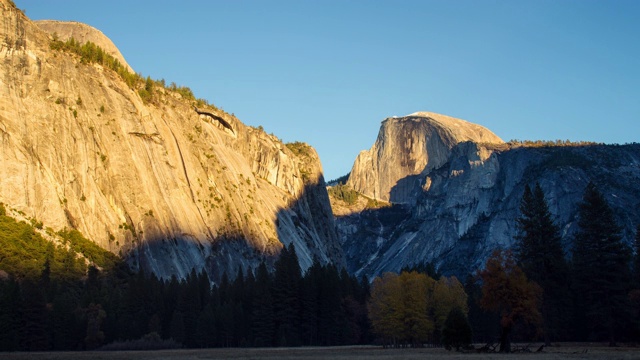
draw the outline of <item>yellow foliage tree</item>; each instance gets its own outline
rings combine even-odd
[[[400,338],[401,334],[399,323],[397,316],[399,305],[396,294],[400,292],[399,282],[397,280],[398,275],[393,273],[386,273],[381,277],[376,277],[373,282],[371,290],[371,297],[368,303],[368,308],[371,324],[375,333],[382,337],[395,342]]]
[[[432,299],[432,304],[435,326],[435,328],[441,331],[451,310],[457,307],[466,315],[468,315],[467,295],[464,289],[464,287],[455,276],[447,277],[442,276],[433,286]]]
[[[401,298],[402,305],[399,310],[399,316],[402,322],[402,339],[415,347],[420,345],[428,340],[434,329],[434,324],[428,315],[428,311],[430,304],[428,291],[433,285],[435,281],[424,273],[410,272],[403,272],[398,277],[400,284],[400,293],[396,295]]]
[[[387,342],[397,346],[408,344],[412,346],[420,346],[433,334],[434,322],[428,315],[431,304],[429,293],[436,281],[424,274],[415,272],[404,272],[399,275],[391,273],[386,273],[381,277],[376,278],[372,285],[371,298],[368,304],[369,315],[374,332]]]

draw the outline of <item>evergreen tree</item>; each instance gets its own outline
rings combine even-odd
[[[52,334],[53,346],[55,350],[76,350],[80,343],[79,339],[83,339],[86,332],[86,326],[83,327],[81,320],[77,315],[79,308],[79,296],[73,288],[64,288],[54,298],[52,306]]]
[[[633,274],[633,281],[635,289],[640,289],[640,224],[638,224],[636,233],[634,246],[635,250]]]
[[[23,281],[21,288],[22,292],[21,301],[21,332],[20,336],[21,342],[21,350],[32,351],[44,351],[50,349],[50,340],[48,330],[48,314],[43,289],[31,280]]]
[[[633,260],[633,277],[631,285],[632,289],[629,293],[629,297],[631,308],[631,318],[632,332],[631,336],[634,338],[640,338],[640,223],[637,229],[634,246],[635,254]]]
[[[257,269],[254,296],[253,300],[252,323],[252,331],[254,339],[253,344],[260,347],[273,345],[274,340],[275,318],[272,288],[272,280],[265,263],[263,261]]]
[[[183,316],[181,312],[176,310],[174,311],[171,319],[170,328],[170,337],[174,340],[180,343],[184,343],[185,339],[185,331],[184,320]]]
[[[462,347],[469,345],[472,340],[472,331],[466,315],[463,310],[458,307],[452,308],[447,317],[442,332],[442,344],[449,350],[454,347],[458,350]]]
[[[474,342],[479,342],[486,343],[494,341],[499,335],[500,328],[499,326],[500,320],[499,315],[491,311],[483,309],[480,305],[480,301],[482,296],[482,289],[478,278],[469,274],[465,282],[465,291],[468,295],[468,309],[469,307],[468,319],[472,329],[473,338]]]
[[[521,215],[517,220],[519,233],[516,239],[516,252],[519,265],[529,279],[541,286],[544,292],[542,306],[543,326],[546,345],[550,345],[551,340],[566,332],[565,324],[567,320],[566,315],[570,306],[567,300],[570,296],[568,289],[568,270],[563,251],[558,226],[554,223],[545,198],[543,191],[537,182],[534,191],[527,185],[524,192],[520,207]]]
[[[287,247],[283,247],[279,258],[275,264],[274,286],[273,288],[277,343],[278,346],[299,346],[301,341],[299,328],[300,316],[300,288],[302,275],[297,256],[293,243]]]
[[[91,350],[96,348],[102,344],[105,337],[101,327],[103,321],[106,316],[106,312],[102,308],[101,304],[90,304],[87,309],[85,309],[87,320],[86,336],[84,340],[85,342],[86,349]]]
[[[194,334],[195,339],[194,343],[199,347],[211,347],[215,346],[216,332],[215,322],[216,323],[214,311],[210,303],[206,305],[198,318],[198,322],[197,329],[195,335]]]
[[[619,324],[622,324],[628,314],[628,287],[630,280],[629,266],[630,256],[630,250],[622,241],[620,229],[616,223],[613,212],[606,200],[593,183],[589,183],[586,188],[582,202],[579,207],[579,217],[578,224],[580,228],[575,237],[573,252],[573,270],[576,294],[579,294],[576,307],[580,314],[585,314],[579,326],[589,330],[596,337],[600,331],[606,333],[610,346],[615,346]]]
[[[18,332],[15,330],[19,328],[20,320],[20,307],[21,301],[20,294],[21,292],[20,285],[15,279],[11,278],[6,280],[0,280],[0,351],[14,351],[18,350]],[[4,209],[2,206],[0,210]]]
[[[302,303],[302,322],[301,326],[302,340],[305,345],[319,345],[318,330],[319,326],[318,322],[320,293],[319,285],[324,273],[322,265],[315,259],[313,264],[307,271],[303,279],[301,287]]]

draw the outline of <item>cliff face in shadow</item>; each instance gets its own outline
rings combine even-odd
[[[282,245],[293,242],[301,255],[301,266],[310,266],[313,256],[324,262],[344,263],[336,238],[319,159],[314,150],[305,144],[284,144],[276,137],[243,124],[233,116],[201,104],[201,109],[221,117],[235,129],[230,131],[208,116],[197,114],[192,107],[195,101],[160,86],[153,87],[151,100],[143,101],[139,94],[145,83],[129,87],[115,72],[100,65],[82,62],[77,55],[50,49],[51,36],[43,31],[6,0],[0,0],[0,72],[0,201],[55,229],[75,228],[104,248],[128,258],[134,267],[142,267],[164,277],[184,277],[192,268],[213,270],[255,266],[258,260],[278,253]]]
[[[550,209],[561,229],[565,249],[569,251],[576,228],[578,204],[589,181],[593,181],[603,193],[613,208],[626,241],[631,244],[640,215],[640,145],[610,145],[531,147],[502,144],[484,144],[468,141],[459,143],[435,155],[423,154],[422,158],[437,159],[433,166],[425,166],[420,173],[403,175],[389,186],[392,202],[394,198],[401,200],[387,208],[358,211],[336,218],[340,240],[346,255],[349,271],[359,275],[375,276],[387,271],[398,271],[404,267],[432,261],[441,272],[463,277],[482,266],[495,248],[509,248],[513,246],[520,203],[525,186],[533,186],[539,182],[546,195]],[[425,132],[425,140],[441,150],[447,139],[433,139],[432,132]],[[379,137],[375,144],[385,143],[387,147],[409,152],[408,148],[386,143],[397,139],[383,139]],[[378,166],[384,168],[404,167],[401,162]],[[397,153],[394,159],[400,159],[415,155]],[[382,133],[401,133],[401,130],[385,129]],[[368,178],[383,178],[381,174],[367,174]],[[425,145],[423,151],[429,152],[430,146]],[[400,137],[401,144],[409,141]]]

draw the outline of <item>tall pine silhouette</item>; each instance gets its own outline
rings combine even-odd
[[[577,321],[582,321],[585,330],[590,332],[588,336],[601,338],[607,336],[610,346],[615,346],[619,324],[624,322],[628,314],[628,289],[630,281],[629,263],[630,259],[630,250],[622,241],[620,229],[616,223],[613,212],[606,200],[593,183],[588,183],[579,210],[579,218],[578,223],[580,229],[575,238],[573,252],[573,268],[578,316]]]
[[[274,308],[276,327],[276,344],[279,346],[297,346],[301,345],[300,332],[300,312],[301,308],[300,299],[300,289],[302,276],[296,252],[292,242],[288,247],[283,247],[280,256],[275,264],[274,285],[273,291],[274,301]]]
[[[516,239],[517,260],[521,268],[530,280],[541,286],[544,292],[542,306],[543,326],[546,345],[566,333],[566,326],[570,295],[568,289],[568,268],[565,259],[558,226],[554,223],[542,189],[537,182],[533,192],[527,184],[524,192],[520,207],[521,215],[517,220],[519,233]]]

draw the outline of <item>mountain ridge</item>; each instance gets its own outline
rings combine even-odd
[[[382,121],[378,136],[371,149],[361,151],[355,161],[346,185],[371,198],[394,203],[413,203],[416,194],[425,183],[425,175],[433,169],[443,165],[447,160],[452,148],[461,142],[470,141],[500,144],[504,142],[489,130],[479,125],[443,115],[427,112],[418,112],[402,117],[391,117]]]
[[[90,41],[100,47],[126,67],[129,72],[133,73],[135,72],[127,62],[115,44],[103,33],[98,29],[82,22],[72,21],[48,20],[38,20],[32,22],[50,35],[59,40],[66,41],[72,38],[83,44]]]
[[[446,275],[455,275],[463,278],[481,267],[495,248],[513,248],[517,232],[516,220],[519,215],[519,206],[525,186],[539,183],[544,191],[551,211],[561,229],[565,252],[569,255],[573,235],[577,228],[577,213],[583,190],[589,182],[594,182],[602,191],[614,210],[625,241],[632,243],[640,216],[637,210],[640,206],[640,144],[610,145],[589,143],[545,142],[530,142],[490,143],[475,141],[464,141],[447,148],[449,132],[431,128],[405,130],[406,124],[399,122],[384,122],[372,150],[379,144],[399,152],[392,157],[381,157],[370,162],[389,161],[377,167],[359,169],[359,158],[354,161],[354,168],[360,171],[359,178],[376,179],[385,176],[374,172],[380,169],[393,174],[402,173],[406,165],[397,160],[409,157],[407,153],[415,150],[402,145],[408,140],[396,134],[409,134],[414,138],[424,138],[439,145],[418,147],[426,154],[410,154],[416,158],[434,157],[429,151],[435,149],[436,162],[431,166],[425,166],[423,171],[398,177],[390,192],[393,206],[377,209],[352,207],[352,211],[346,211],[344,202],[332,196],[332,205],[340,210],[336,222],[350,273],[371,278],[388,271],[395,272],[405,268],[430,262]],[[394,192],[400,187],[405,193],[395,193],[397,201],[393,201]],[[358,183],[349,178],[347,185]]]
[[[186,88],[175,89],[128,74],[129,83],[119,74],[101,64],[84,61],[77,55],[49,47],[54,38],[34,24],[7,0],[0,2],[2,77],[0,83],[0,127],[2,135],[0,152],[0,201],[57,230],[67,228],[77,229],[102,247],[125,257],[133,268],[152,271],[164,279],[174,275],[183,278],[193,269],[207,271],[213,281],[219,280],[223,273],[236,274],[239,268],[246,272],[264,260],[272,261],[283,245],[294,244],[303,270],[317,260],[343,265],[344,260],[337,240],[320,162],[315,150],[307,145],[297,145],[296,153],[274,136],[245,125],[233,116],[198,101]],[[233,125],[234,133],[193,110],[194,103]]]

